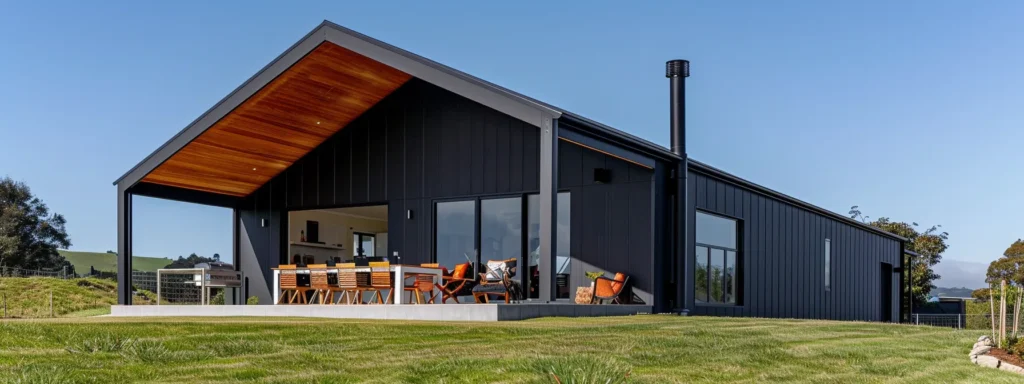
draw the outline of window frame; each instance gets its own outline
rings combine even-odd
[[[690,276],[694,283],[693,287],[694,291],[694,302],[696,306],[717,307],[727,307],[731,308],[743,306],[743,266],[743,262],[744,258],[741,249],[743,242],[743,219],[736,217],[705,210],[701,209],[696,209],[694,219],[695,228],[693,233],[696,234],[696,214],[704,214],[730,220],[735,223],[735,248],[732,248],[698,242],[695,235],[694,239],[694,243],[692,247],[694,266],[696,268],[697,247],[707,248],[707,258],[706,263],[710,270],[711,249],[723,250],[723,265],[728,261],[728,252],[733,252],[735,255],[735,274],[733,284],[736,290],[734,303],[725,303],[719,302],[715,303],[709,302],[706,297],[704,302],[698,302],[696,298],[696,280],[695,273],[691,273]],[[711,273],[707,273],[706,280],[704,283],[709,298],[711,290]],[[726,279],[723,278],[722,288],[724,296]]]
[[[364,238],[370,238],[373,248],[369,250],[364,249],[364,257],[380,257],[376,253],[376,235],[372,233],[353,231],[352,234],[355,238],[358,238],[358,241],[354,243],[352,248],[353,256],[357,256],[358,249],[362,246],[362,242]]]
[[[825,292],[831,292],[831,272],[832,268],[831,259],[831,251],[832,247],[830,238],[824,238],[825,242],[824,263],[824,286]]]
[[[430,260],[437,264],[437,212],[438,204],[452,202],[474,202],[475,211],[474,234],[474,268],[472,272],[474,278],[483,270],[477,270],[481,267],[482,259],[482,230],[481,226],[482,216],[482,201],[486,200],[520,198],[521,222],[520,244],[521,254],[518,262],[518,268],[516,280],[525,288],[529,282],[528,278],[529,268],[528,264],[529,260],[529,214],[530,210],[529,197],[539,195],[539,192],[511,193],[437,198],[431,199],[430,238]],[[572,214],[571,207],[572,189],[566,188],[557,190],[557,195],[568,194],[570,199],[570,218]],[[573,300],[573,293],[569,292],[569,297],[555,299],[560,302]],[[530,298],[527,291],[525,301],[539,300],[534,298]],[[570,253],[570,263],[573,258]]]

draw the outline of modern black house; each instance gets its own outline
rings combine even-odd
[[[467,261],[477,266],[489,260],[519,259],[524,300],[535,303],[571,302],[577,288],[591,284],[584,274],[593,271],[628,274],[631,301],[651,306],[651,311],[707,315],[898,321],[904,299],[903,238],[758,185],[686,157],[684,80],[689,76],[689,63],[680,59],[667,62],[671,143],[670,149],[461,72],[329,22],[323,23],[117,180],[119,304],[131,305],[132,196],[138,195],[225,207],[234,209],[234,267],[245,273],[247,294],[270,304],[275,284],[272,268],[306,258],[313,261],[368,256],[403,264],[438,263],[448,268]]]

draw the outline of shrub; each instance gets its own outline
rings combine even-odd
[[[257,305],[259,304],[259,300],[257,296],[251,296],[247,299],[246,304],[249,305]]]
[[[218,293],[211,298],[210,299],[210,304],[215,305],[224,305],[225,303],[225,296],[224,291],[223,289],[218,291]]]

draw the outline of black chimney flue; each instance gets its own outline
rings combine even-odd
[[[671,151],[685,159],[686,150],[685,149],[685,78],[689,77],[689,61],[685,60],[671,60],[666,63],[666,75],[670,80],[670,89],[671,133]]]
[[[671,269],[673,277],[669,281],[674,283],[675,291],[669,294],[670,300],[673,310],[685,315],[693,305],[694,299],[693,284],[684,283],[690,281],[686,276],[694,276],[692,259],[687,257],[687,243],[686,218],[689,211],[687,201],[687,181],[688,165],[685,142],[685,80],[689,75],[689,62],[685,60],[671,60],[666,63],[666,76],[670,81],[670,103],[671,151],[682,159],[673,173],[674,184],[673,193],[674,207],[672,217],[674,234],[672,243],[674,247],[674,262]]]

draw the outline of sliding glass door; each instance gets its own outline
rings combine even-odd
[[[542,268],[539,264],[540,231],[539,226],[539,195],[534,194],[525,196],[486,198],[469,200],[437,202],[435,208],[435,261],[450,271],[458,264],[472,262],[475,272],[482,272],[480,265],[492,260],[517,259],[517,275],[513,277],[525,287],[524,291],[527,298],[539,298],[539,278]],[[570,238],[571,228],[571,196],[569,192],[558,193],[557,211],[556,282],[556,298],[569,298],[571,270]],[[528,213],[525,218],[523,214],[524,207]]]
[[[436,218],[435,261],[450,271],[454,270],[454,266],[468,261],[476,265],[477,261],[475,239],[476,217],[476,201],[472,200],[462,201],[438,202],[436,205],[435,220]]]
[[[514,258],[522,264],[522,197],[509,198],[485,199],[480,201],[481,209],[480,235],[481,243],[481,262],[492,260],[506,260]]]
[[[570,241],[571,225],[571,193],[561,191],[558,195],[557,208],[557,234],[556,257],[556,298],[569,298],[571,267]],[[539,298],[539,279],[541,268],[539,264],[540,228],[540,220],[539,195],[528,195],[528,224],[529,232],[528,245],[529,259],[526,285],[528,298]]]

